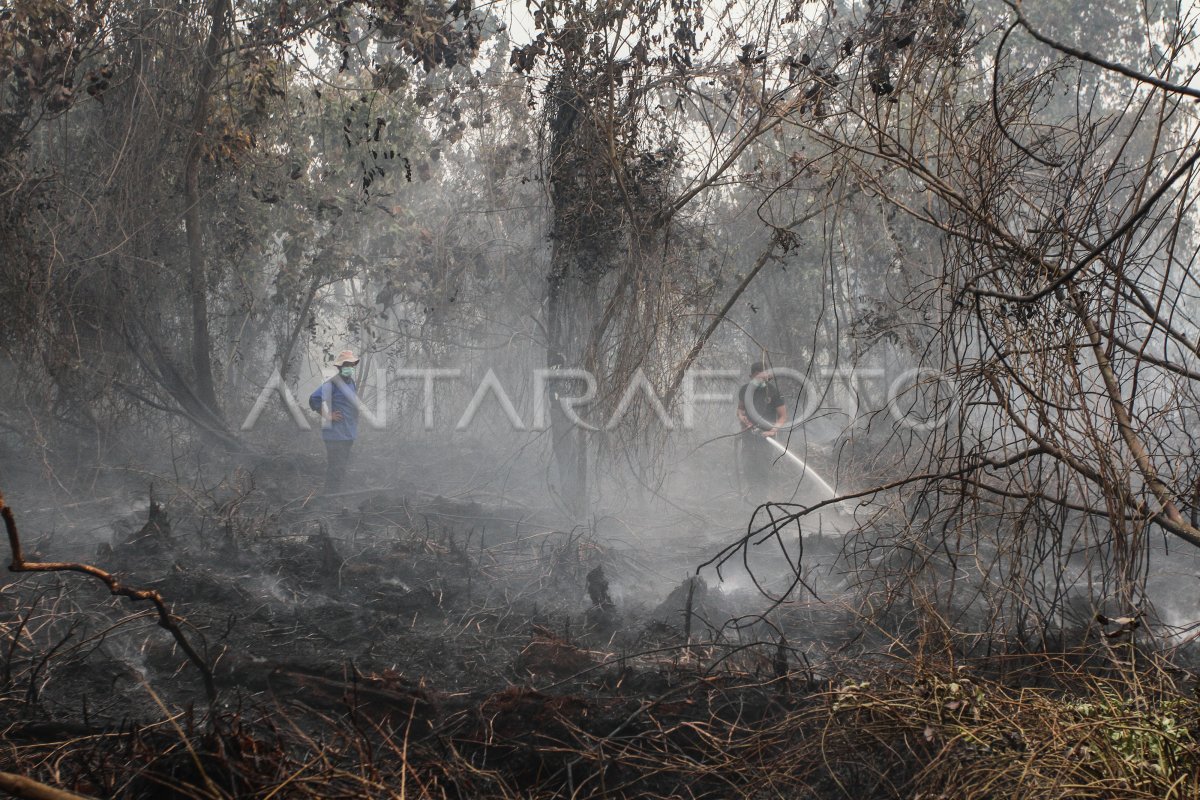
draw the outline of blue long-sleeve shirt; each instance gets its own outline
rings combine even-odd
[[[354,381],[336,377],[323,382],[309,397],[309,407],[320,414],[323,405],[332,411],[342,412],[342,420],[322,423],[322,439],[334,441],[354,441],[357,436],[357,425],[359,412]]]

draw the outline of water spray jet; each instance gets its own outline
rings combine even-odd
[[[838,492],[814,470],[808,465],[806,461],[792,452],[784,445],[772,437],[764,437],[765,440],[782,454],[800,467],[804,473],[812,477],[828,494],[829,498],[837,498]],[[838,503],[837,505],[843,513],[852,515],[851,511],[846,507],[845,503]]]

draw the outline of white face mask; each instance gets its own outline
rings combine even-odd
[[[751,383],[756,388],[760,388],[765,387],[767,383],[766,379],[758,378],[754,378]]]
[[[352,366],[344,366],[340,368],[340,376],[345,379],[352,380],[355,376],[356,369]]]

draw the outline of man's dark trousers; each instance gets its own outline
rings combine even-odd
[[[743,491],[761,491],[769,488],[770,466],[776,454],[758,428],[751,428],[741,433],[741,450]]]
[[[354,440],[349,439],[343,440],[333,440],[325,439],[324,443],[327,451],[327,469],[325,481],[325,494],[333,494],[341,491],[350,458]]]

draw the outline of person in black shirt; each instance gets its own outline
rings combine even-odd
[[[737,416],[742,427],[741,440],[741,449],[744,491],[753,491],[767,488],[769,467],[778,452],[765,441],[765,437],[774,437],[787,422],[787,410],[783,399],[773,381],[771,372],[760,362],[755,362],[750,367],[751,380],[739,389]]]

